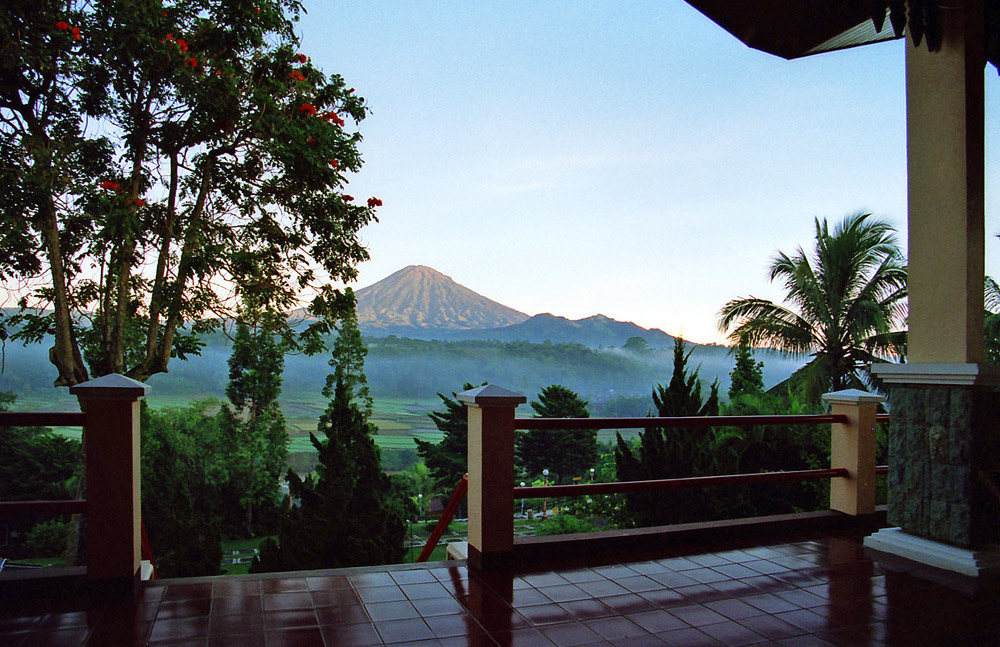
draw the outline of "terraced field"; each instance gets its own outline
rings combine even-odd
[[[443,436],[433,425],[427,414],[438,405],[432,401],[417,401],[397,399],[380,399],[374,401],[374,413],[371,420],[380,429],[374,440],[382,449],[415,449],[414,437],[436,442]],[[309,440],[309,432],[316,432],[318,420],[326,406],[326,402],[321,400],[288,400],[281,403],[282,409],[285,414],[291,442],[289,449],[290,453],[315,451]]]

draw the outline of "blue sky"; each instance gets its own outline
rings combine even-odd
[[[365,169],[351,180],[350,194],[383,198],[379,221],[363,232],[373,260],[363,264],[355,288],[366,286],[409,264],[430,265],[483,295],[530,314],[549,312],[575,319],[600,313],[702,342],[722,341],[714,325],[719,308],[730,298],[751,295],[779,299],[782,291],[768,283],[766,269],[775,251],[811,245],[815,217],[834,220],[857,211],[872,212],[896,225],[905,248],[906,204],[904,51],[900,41],[789,61],[749,49],[681,0],[640,2],[584,1],[490,3],[359,0],[308,2],[300,27],[304,50],[325,72],[341,74],[369,103],[373,114],[360,125]],[[993,67],[987,69],[987,233],[999,234],[996,109],[1000,86]],[[987,272],[1000,273],[1000,239],[987,240]]]

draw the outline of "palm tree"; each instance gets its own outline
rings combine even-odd
[[[784,282],[788,307],[755,297],[738,298],[727,303],[720,312],[719,327],[733,343],[767,347],[792,355],[811,354],[814,358],[801,372],[809,391],[815,394],[827,389],[835,390],[863,385],[857,373],[864,365],[904,354],[905,333],[899,331],[906,316],[906,267],[893,227],[869,214],[855,214],[847,217],[830,232],[827,222],[816,219],[816,247],[810,256],[800,248],[793,257],[779,251],[770,268],[770,280],[780,279]]]

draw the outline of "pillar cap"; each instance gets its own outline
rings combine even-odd
[[[848,389],[821,395],[822,400],[834,404],[853,404],[857,405],[866,404],[879,404],[885,401],[885,397],[880,395],[857,389]]]
[[[995,385],[1000,384],[1000,368],[990,365],[974,363],[909,363],[903,364],[877,363],[871,365],[871,372],[886,384],[900,384],[942,386],[962,386]]]
[[[525,403],[528,399],[523,395],[495,385],[488,384],[457,394],[457,399],[466,404],[482,407],[492,407],[515,406]]]
[[[120,374],[113,373],[72,386],[69,391],[80,398],[85,399],[107,399],[136,400],[147,395],[151,388],[150,386]]]

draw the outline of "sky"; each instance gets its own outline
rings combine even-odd
[[[788,61],[746,47],[682,0],[608,0],[468,2],[409,0],[304,0],[307,13],[298,25],[304,51],[326,74],[340,74],[369,104],[372,114],[360,124],[364,170],[351,178],[348,193],[382,198],[378,222],[364,229],[363,239],[373,258],[359,266],[358,290],[410,264],[429,265],[480,294],[531,315],[547,312],[575,319],[600,314],[704,342],[724,342],[716,324],[719,309],[730,299],[751,295],[781,301],[781,286],[769,284],[766,270],[775,253],[811,247],[817,218],[834,222],[854,212],[870,212],[894,225],[906,250],[906,196],[904,49],[897,41]],[[994,68],[987,70],[987,273],[1000,274],[1000,118],[1000,81]]]

